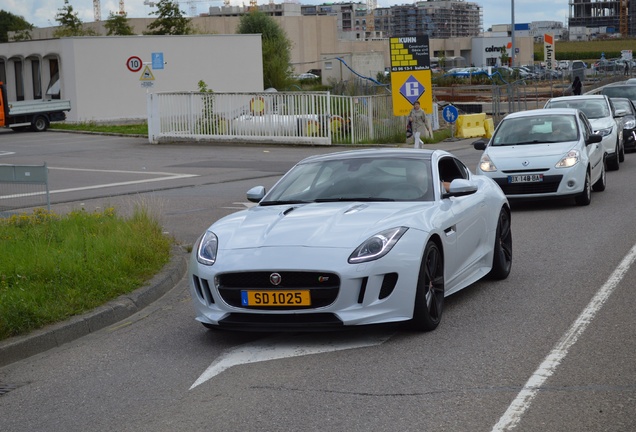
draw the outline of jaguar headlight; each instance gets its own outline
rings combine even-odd
[[[197,261],[204,265],[210,266],[214,264],[216,260],[218,248],[218,238],[214,233],[210,231],[206,231],[200,240],[197,249]]]
[[[376,234],[366,240],[359,246],[355,249],[348,259],[349,264],[356,264],[376,260],[386,255],[405,233],[409,229],[406,227],[398,227],[389,229]]]

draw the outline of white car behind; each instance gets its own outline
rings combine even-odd
[[[620,167],[620,162],[624,162],[623,125],[621,117],[627,113],[617,111],[608,97],[604,95],[577,95],[552,98],[545,104],[544,108],[574,108],[583,111],[591,124],[595,134],[602,135],[602,143],[606,156],[607,169],[612,170],[618,170]]]
[[[557,109],[540,109],[513,113],[506,116],[498,126],[489,142],[482,140],[474,142],[475,149],[484,151],[476,170],[477,174],[490,177],[498,184],[509,199],[525,199],[573,197],[577,205],[588,205],[591,201],[591,191],[603,191],[606,186],[604,155],[600,135],[594,134],[591,126],[584,113],[571,107]]]

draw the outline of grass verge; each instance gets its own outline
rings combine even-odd
[[[119,217],[113,207],[100,212],[73,211],[63,217],[38,208],[31,214],[14,215],[0,220],[0,327],[0,340],[19,335],[88,311],[123,294],[129,293],[140,287],[160,270],[169,260],[173,239],[164,235],[157,219],[144,206],[136,206],[130,218]]]
[[[50,129],[87,132],[109,133],[131,135],[148,135],[148,127],[146,123],[140,124],[110,125],[100,124],[90,122],[86,123],[78,123],[74,124],[66,123],[50,123]]]

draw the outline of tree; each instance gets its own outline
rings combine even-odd
[[[4,43],[9,41],[8,32],[17,32],[12,39],[15,40],[20,40],[31,39],[30,32],[33,28],[33,25],[29,23],[22,17],[0,9],[0,43]]]
[[[174,0],[160,0],[157,4],[157,11],[152,12],[148,15],[156,15],[158,18],[148,25],[147,30],[143,34],[152,35],[185,35],[193,33],[190,19],[185,17],[185,12],[179,9],[178,1]]]
[[[82,21],[78,17],[78,13],[74,11],[72,6],[69,2],[69,0],[64,0],[64,6],[58,10],[55,20],[59,23],[60,27],[53,32],[54,37],[85,36],[98,35],[93,29],[84,29]]]
[[[262,34],[262,42],[263,76],[265,88],[273,87],[271,88],[284,89],[289,85],[292,73],[292,69],[290,64],[292,44],[283,29],[277,24],[275,20],[257,9],[249,13],[242,16],[237,29],[237,33],[242,34]]]
[[[500,60],[501,58],[501,64],[507,66],[513,66],[510,64],[510,58],[508,54],[505,46],[502,46],[501,49],[501,55]]]
[[[114,35],[135,35],[133,27],[128,24],[127,14],[116,14],[111,12],[109,16],[104,25],[107,31],[107,36]]]

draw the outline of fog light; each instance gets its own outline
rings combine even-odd
[[[577,183],[573,180],[569,180],[567,183],[567,184],[569,188],[573,188],[576,184]]]

